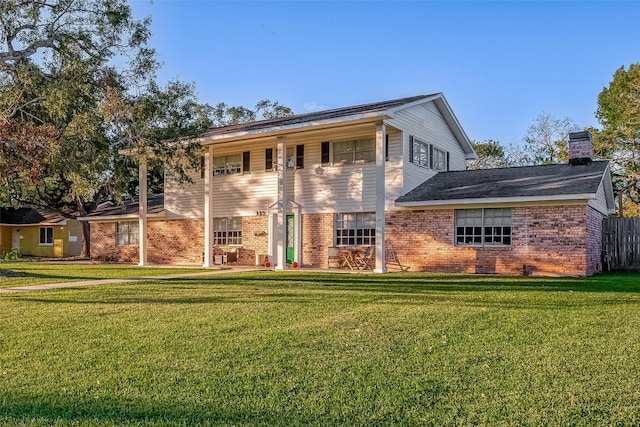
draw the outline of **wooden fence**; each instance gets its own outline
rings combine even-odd
[[[605,269],[623,269],[640,268],[640,217],[635,217],[631,218],[608,218],[603,221],[603,263]]]

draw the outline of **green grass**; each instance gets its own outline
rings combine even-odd
[[[61,263],[29,262],[20,261],[16,262],[0,262],[0,269],[10,270],[12,274],[0,277],[0,288],[46,284],[90,280],[154,276],[172,274],[193,273],[207,270],[190,268],[142,267],[131,265],[111,265],[87,263]]]
[[[358,275],[293,272],[254,272],[181,279],[0,295],[0,425],[283,425],[510,425],[640,425],[640,276],[636,274],[610,274],[585,279],[537,278],[416,274]]]

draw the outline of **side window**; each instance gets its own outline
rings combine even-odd
[[[410,137],[409,157],[409,161],[414,164],[424,167],[429,167],[429,153],[430,145],[423,141],[419,139],[414,137]]]
[[[53,227],[41,227],[39,230],[39,245],[44,246],[52,245],[53,243]]]

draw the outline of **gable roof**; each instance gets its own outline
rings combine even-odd
[[[88,214],[83,217],[78,218],[78,220],[88,220],[133,219],[138,218],[139,205],[138,196],[133,199],[125,201],[121,204],[104,204],[93,212]],[[150,194],[147,197],[147,213],[149,217],[160,217],[164,215],[164,193],[154,195]]]
[[[53,209],[45,208],[34,208],[30,207],[14,208],[10,207],[6,208],[2,207],[0,210],[0,224],[7,225],[64,225],[68,219]]]
[[[366,120],[372,121],[392,118],[395,112],[412,106],[430,102],[434,102],[450,127],[468,158],[476,158],[476,155],[466,134],[462,128],[442,93],[435,93],[357,105],[282,117],[215,128],[211,129],[203,134],[200,139],[205,144],[218,140],[270,133],[284,133],[306,128],[336,125],[343,123]]]
[[[397,206],[418,206],[464,204],[510,201],[573,200],[594,198],[601,183],[608,173],[608,161],[594,161],[587,165],[574,165],[564,164],[473,170],[441,172],[424,182],[395,201]]]

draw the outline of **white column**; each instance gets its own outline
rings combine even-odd
[[[146,158],[142,157],[139,160],[139,262],[138,266],[147,266],[147,162]]]
[[[295,239],[294,244],[294,259],[298,264],[299,268],[302,266],[301,245],[302,247],[301,224],[301,208],[298,204],[297,207],[296,212],[294,220],[294,235]]]
[[[286,194],[286,142],[284,137],[277,137],[277,151],[278,186],[277,217],[276,232],[275,237],[277,250],[276,269],[281,270],[286,269],[286,213],[287,209]]]
[[[213,161],[213,149],[211,145],[205,149],[204,191],[204,254],[203,267],[208,268],[213,266],[213,187],[212,183],[213,177],[212,167]]]
[[[376,127],[376,234],[375,238],[376,244],[376,253],[375,272],[383,273],[386,272],[385,259],[385,205],[386,201],[385,186],[385,153],[386,125],[381,124]]]

